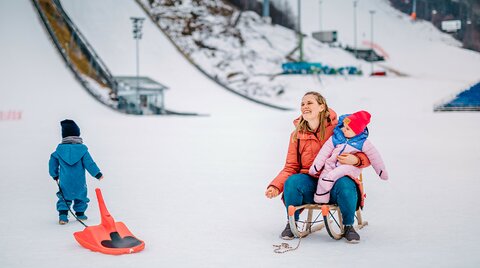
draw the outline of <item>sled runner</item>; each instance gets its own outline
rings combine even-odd
[[[84,247],[91,250],[107,254],[117,255],[138,252],[144,249],[145,245],[144,241],[140,240],[133,236],[124,223],[120,222],[115,222],[113,218],[108,211],[104,202],[103,197],[99,188],[95,189],[101,216],[101,224],[87,227],[82,231],[74,233],[74,236],[78,243]]]
[[[288,211],[288,216],[289,224],[293,234],[298,238],[302,238],[312,233],[320,230],[324,228],[326,229],[328,233],[333,239],[338,240],[342,238],[344,233],[344,226],[342,221],[342,217],[340,209],[337,204],[307,204],[299,206],[289,206]],[[302,230],[299,230],[298,221],[296,224],[294,215],[297,210],[306,210],[307,214],[306,220],[304,222]],[[369,223],[362,219],[361,208],[358,208],[355,214],[355,221],[354,226],[356,230],[361,229]],[[364,196],[363,191],[362,175],[360,174],[359,179],[355,180],[360,190],[360,194]]]
[[[300,238],[325,228],[330,236],[334,239],[338,240],[343,237],[344,229],[341,212],[337,205],[325,204],[305,204],[307,205],[296,206],[289,206],[288,211],[288,216],[291,230],[295,237]],[[297,210],[305,210],[308,212],[303,229],[299,230],[295,221],[294,215]],[[355,222],[356,220],[355,229],[361,229],[369,223],[367,221],[363,221],[360,209],[356,210]]]

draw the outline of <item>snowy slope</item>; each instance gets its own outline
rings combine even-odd
[[[480,57],[477,52],[458,49],[462,44],[450,36],[437,30],[432,24],[424,21],[411,22],[409,16],[398,11],[391,7],[388,0],[369,0],[367,1],[358,1],[356,11],[357,45],[364,48],[369,46],[363,43],[371,41],[371,16],[369,11],[375,11],[373,19],[373,42],[381,47],[389,56],[384,65],[411,76],[422,78],[458,81],[465,80],[472,84],[479,79],[478,70],[480,62]],[[339,42],[350,46],[354,46],[354,13],[353,0],[338,0],[336,1],[321,1],[321,7],[318,1],[302,1],[302,31],[308,34],[319,30],[321,18],[323,30],[334,30],[338,31]],[[294,7],[294,13],[297,13],[296,0],[289,0]],[[322,18],[318,17],[321,8]],[[368,63],[364,67],[368,68]]]
[[[219,83],[244,96],[266,103],[284,107],[291,107],[292,101],[297,100],[299,91],[297,86],[284,82],[290,78],[282,77],[282,64],[299,58],[298,41],[295,32],[278,25],[269,24],[257,14],[250,11],[242,12],[219,0],[198,1],[194,0],[177,1],[175,5],[162,1],[143,1],[138,1],[159,27],[191,61]],[[310,38],[304,41],[304,61],[320,62],[325,67],[336,69],[348,67],[360,68],[361,62],[353,58],[351,54],[339,48],[333,48]],[[321,58],[316,55],[322,54]]]
[[[224,112],[228,102],[233,101],[242,102],[248,107],[258,107],[245,100],[240,100],[220,87],[215,83],[204,78],[202,74],[182,57],[170,42],[164,37],[150,20],[145,20],[143,27],[143,36],[139,44],[140,75],[148,76],[170,88],[166,92],[165,103],[167,108],[176,111],[201,113],[202,114],[220,111]],[[136,71],[136,59],[135,40],[133,39],[131,17],[145,17],[139,6],[133,1],[116,1],[112,0],[100,1],[88,1],[62,1],[65,10],[102,59],[107,65],[114,76],[135,75]],[[210,100],[215,94],[215,101]]]
[[[0,267],[86,267],[264,267],[328,266],[343,267],[476,267],[480,263],[479,246],[473,230],[480,219],[478,194],[479,190],[480,113],[432,113],[433,103],[480,78],[473,70],[480,64],[479,55],[448,45],[436,38],[429,42],[413,39],[422,68],[412,64],[402,42],[391,42],[388,53],[400,63],[396,68],[408,67],[411,76],[384,78],[323,78],[321,84],[311,76],[295,76],[285,81],[299,87],[299,94],[307,89],[320,90],[339,114],[365,109],[372,112],[371,139],[382,154],[392,178],[386,183],[375,177],[372,169],[365,170],[367,198],[363,215],[370,225],[360,231],[362,242],[356,246],[331,240],[324,231],[304,239],[296,252],[281,255],[274,255],[272,245],[282,242],[278,237],[285,224],[285,216],[280,199],[268,200],[263,195],[265,187],[283,166],[292,121],[299,112],[280,112],[250,103],[227,92],[201,75],[182,58],[155,27],[147,21],[141,45],[141,72],[171,87],[166,104],[170,109],[209,113],[210,117],[137,117],[117,113],[99,104],[79,86],[52,45],[29,1],[0,1],[0,75],[0,111],[19,110],[23,115],[20,121],[0,120],[0,236],[4,240],[0,247]],[[116,220],[125,222],[135,235],[146,241],[146,249],[138,254],[116,257],[91,252],[77,245],[72,233],[83,229],[75,220],[65,226],[57,225],[55,185],[48,175],[47,166],[49,156],[60,139],[59,121],[65,118],[75,119],[80,126],[84,140],[106,178],[100,182],[88,178],[90,202],[88,225],[98,224],[99,216],[93,189],[101,186],[109,210]],[[62,1],[69,13],[114,74],[134,74],[134,45],[129,17],[143,14],[133,1],[102,1]],[[462,68],[460,72],[447,72],[443,66],[425,56],[431,53],[432,45],[440,52],[436,58]],[[403,30],[404,20],[384,15],[378,17],[379,24],[390,24]],[[404,32],[419,36],[428,34],[427,30],[413,25]],[[361,2],[366,9],[382,4],[374,0]],[[341,7],[344,1],[334,1]]]

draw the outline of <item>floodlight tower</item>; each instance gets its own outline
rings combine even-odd
[[[417,16],[416,9],[416,0],[413,0],[412,5],[412,11],[411,16],[410,16],[413,21],[415,21]]]
[[[130,19],[132,20],[133,26],[133,37],[136,41],[136,77],[137,75],[136,88],[137,96],[139,97],[138,90],[139,92],[139,41],[142,37],[142,30],[143,22],[146,18],[138,17],[131,17]]]
[[[303,62],[303,36],[301,30],[301,0],[297,0],[298,19],[297,23],[298,27],[299,46],[299,61],[302,62]]]
[[[319,0],[319,30],[321,33],[322,29],[322,0]]]
[[[270,16],[269,12],[270,14],[269,7],[269,0],[263,0],[263,16],[264,18],[268,18]]]
[[[375,12],[375,10],[370,10],[369,12],[371,16],[371,42],[370,40],[372,52],[373,54],[373,49],[374,45],[373,40],[374,27],[373,20]],[[374,71],[373,66],[373,56],[371,59],[371,74],[372,76]]]
[[[357,51],[357,16],[356,16],[357,14],[356,10],[357,4],[359,0],[353,0],[353,4],[354,12],[353,16],[354,18],[354,47],[355,57],[358,58]]]

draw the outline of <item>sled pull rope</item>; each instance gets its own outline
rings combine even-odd
[[[79,219],[71,209],[67,202],[65,198],[62,190],[59,184],[59,182],[60,181],[56,180],[57,186],[58,184],[59,191],[61,195],[63,200],[67,206],[68,208],[68,209],[75,219],[81,223],[84,227],[88,227],[83,221]]]
[[[292,248],[288,243],[284,243],[286,242],[277,245],[273,245],[274,248],[275,246],[274,252],[277,253],[281,254],[285,253],[289,251],[293,251],[299,248],[301,238],[299,238],[299,241],[296,247],[294,248]]]
[[[273,247],[275,248],[274,251],[276,253],[281,254],[298,249],[300,245],[302,237],[299,237],[298,243],[297,244],[294,248],[289,244],[285,242],[275,245],[274,243]],[[303,230],[305,226],[305,222],[304,221],[302,228]]]

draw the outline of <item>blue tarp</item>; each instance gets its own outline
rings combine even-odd
[[[337,68],[330,67],[330,66],[319,63],[301,62],[290,62],[282,64],[282,69],[284,74],[321,74],[334,75],[338,74],[347,75],[360,75],[362,71],[353,66],[349,66]]]

